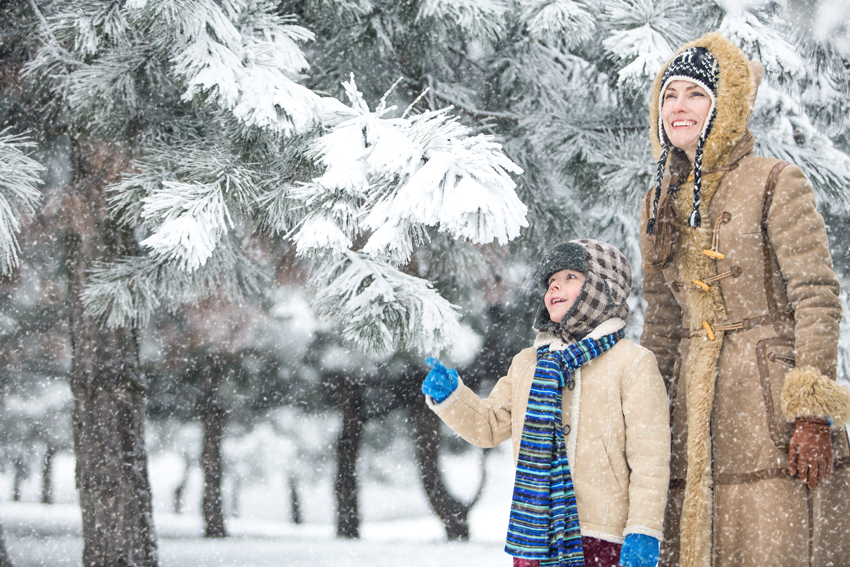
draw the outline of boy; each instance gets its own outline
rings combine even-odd
[[[536,273],[546,292],[533,326],[538,333],[533,346],[515,355],[507,375],[499,380],[488,398],[482,400],[460,381],[456,372],[429,358],[427,362],[433,369],[422,384],[428,405],[460,436],[479,447],[492,447],[510,438],[517,468],[506,548],[517,567],[582,565],[604,567],[619,565],[630,567],[652,567],[657,561],[669,479],[670,433],[666,392],[653,353],[622,337],[630,314],[626,301],[632,284],[629,261],[613,246],[593,240],[578,240],[554,246]]]

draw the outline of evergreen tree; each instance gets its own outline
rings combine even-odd
[[[442,109],[397,112],[382,99],[372,112],[352,80],[345,85],[349,106],[331,97],[321,97],[295,82],[308,65],[296,44],[312,38],[311,33],[275,11],[272,2],[129,2],[122,5],[92,1],[47,3],[38,15],[43,46],[25,68],[33,89],[38,85],[75,132],[79,169],[68,210],[83,218],[94,218],[104,248],[88,249],[80,233],[71,237],[73,297],[85,301],[86,311],[74,308],[74,320],[90,325],[71,332],[137,350],[118,355],[122,362],[89,361],[89,367],[114,366],[124,372],[112,381],[137,387],[136,417],[145,399],[134,379],[139,356],[134,340],[117,338],[146,322],[156,307],[172,308],[219,294],[233,301],[258,288],[265,271],[246,257],[239,238],[254,219],[258,229],[293,235],[300,251],[317,259],[317,298],[342,301],[348,312],[327,308],[351,343],[379,352],[402,348],[439,349],[453,341],[457,328],[457,311],[421,278],[398,270],[410,261],[413,246],[430,238],[428,231],[481,244],[515,238],[524,222],[525,207],[517,200],[509,173],[519,171],[492,140],[472,134]],[[114,533],[87,539],[85,564],[95,564],[105,549],[116,549]],[[79,420],[78,460],[95,440],[85,428],[101,429],[103,416],[94,411],[90,421]],[[93,383],[75,353],[78,406],[91,397]],[[146,550],[140,561],[154,562],[150,517],[139,542],[122,548]],[[84,517],[94,518],[102,495],[96,490],[84,501]],[[134,421],[132,444],[144,461],[139,422]],[[129,487],[127,494],[142,495],[146,488]],[[79,466],[83,487],[88,467]],[[419,202],[416,210],[404,209],[407,202]],[[83,523],[93,529],[105,523]]]

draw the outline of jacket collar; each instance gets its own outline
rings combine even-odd
[[[533,346],[536,349],[547,344],[552,351],[558,351],[566,349],[569,344],[574,344],[565,342],[553,332],[549,331],[539,332],[536,337]],[[621,318],[612,318],[603,322],[590,332],[585,338],[599,339],[604,336],[615,332],[625,327],[626,323]]]

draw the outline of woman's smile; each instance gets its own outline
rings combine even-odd
[[[670,82],[663,94],[663,102],[661,110],[662,123],[666,134],[672,145],[684,150],[693,163],[699,138],[709,114],[711,106],[711,99],[703,88],[693,82],[680,80]]]

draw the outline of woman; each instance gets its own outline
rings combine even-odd
[[[655,78],[650,106],[651,141],[658,166],[656,185],[647,194],[641,210],[642,289],[647,305],[641,343],[656,354],[671,404],[672,449],[671,476],[660,565],[705,566],[807,566],[850,565],[850,453],[844,424],[850,412],[850,394],[835,383],[841,306],[823,219],[817,212],[812,189],[799,168],[774,159],[753,156],[754,138],[747,127],[763,69],[722,36],[713,32],[683,47]]]

